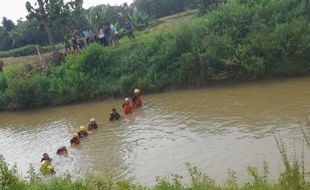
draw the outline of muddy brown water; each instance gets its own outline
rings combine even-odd
[[[111,100],[87,103],[76,105],[41,109],[32,111],[12,113],[0,113],[0,153],[10,165],[16,164],[19,172],[25,177],[31,163],[38,171],[42,154],[46,151],[52,157],[57,175],[61,175],[68,171],[75,177],[80,177],[89,174],[129,179],[142,184],[149,184],[154,182],[156,176],[167,177],[174,173],[185,176],[185,182],[189,179],[184,162],[189,162],[203,171],[220,183],[224,183],[229,169],[237,173],[239,182],[243,183],[249,180],[246,169],[249,165],[261,167],[264,160],[269,163],[271,181],[275,180],[282,168],[281,158],[272,134],[280,135],[287,146],[289,154],[300,156],[303,142],[298,122],[304,122],[306,114],[310,115],[310,78],[300,78],[298,79],[281,80],[199,89],[183,90],[143,96],[145,104],[143,109],[136,110],[133,115],[125,116],[119,121],[112,123],[107,121],[111,110],[114,106],[121,112],[122,100]],[[87,125],[90,117],[95,117],[99,125],[99,129],[94,134],[83,140],[81,146],[75,149],[69,148],[69,157],[60,159],[55,153],[58,147],[64,145],[69,146],[70,135],[81,125]],[[305,157],[306,167],[310,168],[310,151],[305,150]]]

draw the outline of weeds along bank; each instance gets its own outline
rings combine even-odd
[[[216,184],[213,179],[209,178],[205,173],[201,172],[196,168],[187,164],[188,172],[191,178],[191,182],[187,185],[183,185],[182,176],[174,175],[171,176],[170,180],[163,178],[157,179],[155,185],[147,187],[136,184],[126,180],[121,180],[117,181],[112,179],[106,179],[92,176],[87,178],[76,180],[72,180],[70,176],[58,177],[51,177],[45,178],[35,173],[33,169],[29,169],[29,175],[27,180],[20,178],[15,169],[10,169],[1,157],[0,162],[0,189],[11,190],[72,190],[153,190],[306,190],[310,189],[310,185],[305,179],[305,172],[300,164],[296,162],[292,164],[288,163],[285,168],[284,172],[280,174],[277,182],[273,184],[268,183],[268,165],[265,163],[261,172],[257,168],[251,167],[248,168],[248,172],[252,179],[253,180],[242,186],[237,184],[237,177],[233,172],[229,174],[229,177],[225,184],[219,185]]]
[[[160,33],[151,31],[147,34],[139,34],[137,40],[130,43],[122,43],[120,47],[106,48],[94,44],[76,55],[69,56],[63,64],[46,69],[40,66],[26,65],[8,67],[0,76],[0,109],[21,109],[78,102],[98,97],[122,96],[128,94],[135,86],[147,91],[158,91],[170,87],[179,87],[204,86],[211,82],[227,80],[253,80],[257,78],[310,74],[310,9],[307,1],[291,0],[267,0],[252,1],[232,0],[201,17],[193,19],[191,23]]]

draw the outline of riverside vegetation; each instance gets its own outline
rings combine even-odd
[[[310,70],[310,12],[308,0],[262,0],[254,1],[232,0],[219,6],[202,17],[194,18],[191,23],[161,31],[151,30],[138,34],[137,40],[132,42],[126,41],[119,47],[105,48],[95,44],[87,48],[78,54],[68,56],[63,64],[56,66],[48,66],[32,64],[9,66],[0,74],[0,110],[18,110],[52,105],[69,104],[96,98],[116,97],[126,95],[135,87],[141,88],[144,92],[159,91],[170,87],[179,88],[205,86],[213,82],[235,80],[242,81],[262,78],[284,76],[293,76],[309,74]]]

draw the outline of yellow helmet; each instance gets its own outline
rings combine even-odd
[[[73,133],[72,136],[74,138],[78,137],[78,133]]]
[[[85,131],[85,127],[84,126],[80,126],[80,131]]]
[[[138,89],[134,89],[134,94],[139,94],[140,92],[140,90]]]
[[[130,100],[127,96],[127,99],[126,97],[124,101],[126,102],[130,102]]]

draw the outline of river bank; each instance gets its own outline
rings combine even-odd
[[[309,17],[305,12],[305,5],[301,2],[282,1],[246,3],[234,0],[220,6],[202,17],[193,18],[190,23],[160,31],[150,31],[137,35],[137,40],[126,42],[119,47],[105,48],[98,45],[92,45],[78,54],[69,56],[62,65],[47,67],[40,65],[17,65],[0,73],[0,110],[20,110],[55,105],[70,104],[100,98],[130,96],[133,88],[138,87],[145,92],[156,92],[173,87],[182,88],[197,86],[205,86],[221,81],[250,81],[262,78],[306,75],[310,73],[310,52],[308,35],[310,31]]]

